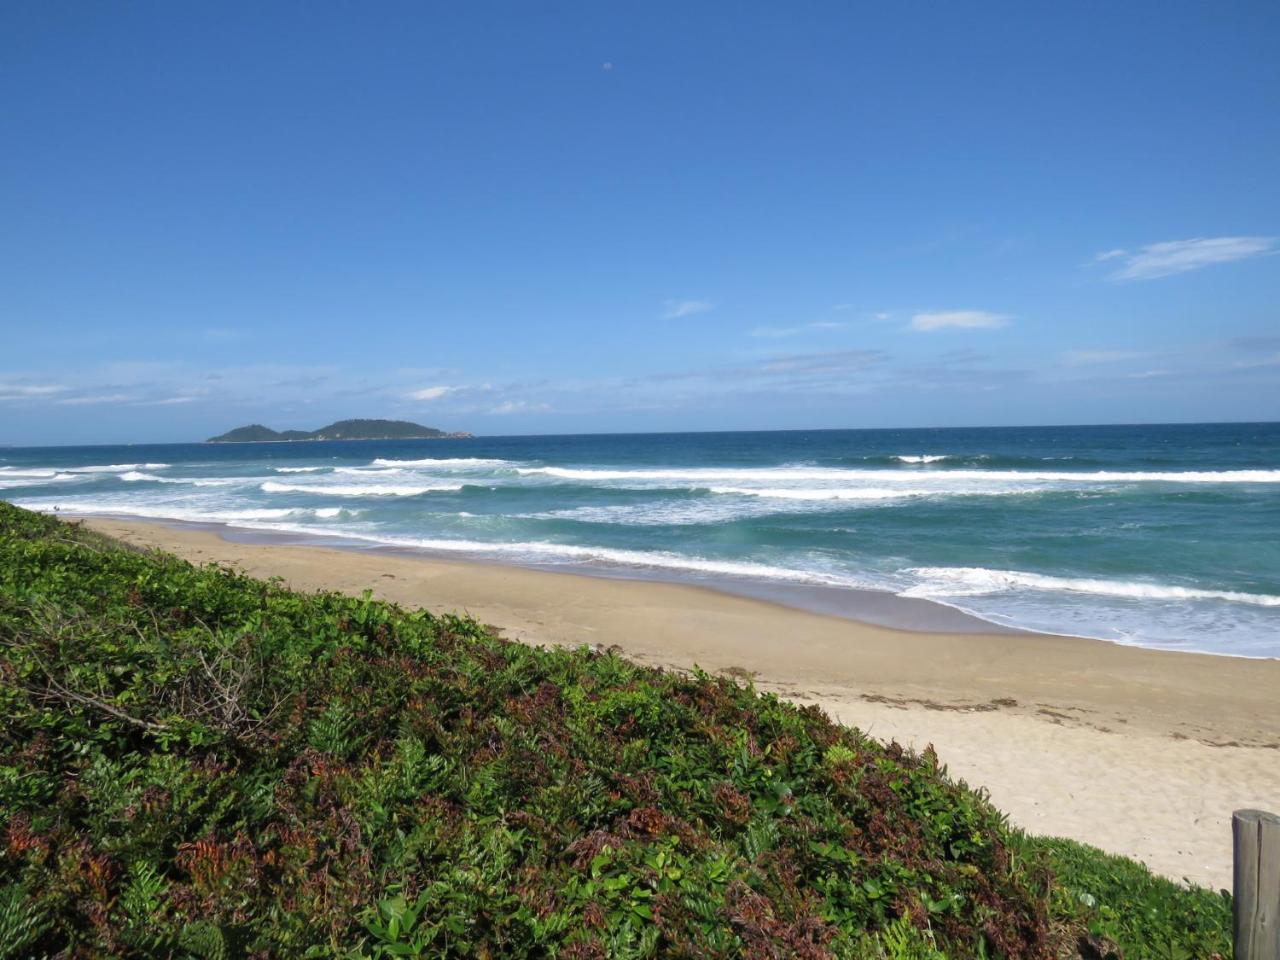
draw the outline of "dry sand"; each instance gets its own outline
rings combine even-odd
[[[1142,861],[1167,876],[1219,888],[1231,886],[1230,813],[1241,807],[1280,809],[1280,662],[1145,650],[1085,639],[1014,633],[970,634],[920,633],[880,627],[688,585],[606,579],[507,566],[328,548],[234,543],[215,532],[130,520],[90,519],[87,526],[131,543],[159,548],[197,562],[228,563],[256,576],[279,576],[294,588],[358,592],[368,588],[380,597],[437,611],[464,611],[515,639],[540,644],[616,646],[639,663],[730,672],[798,702],[816,702],[837,720],[920,749],[931,743],[954,776],[989,791],[994,803],[1028,831],[1074,838]]]

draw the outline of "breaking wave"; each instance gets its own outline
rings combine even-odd
[[[64,513],[74,515],[86,515],[136,517],[181,521],[230,523],[260,521],[272,521],[310,517],[331,519],[344,515],[358,515],[361,511],[340,507],[253,508],[235,509],[212,508],[204,509],[167,505],[153,505],[126,503],[64,501],[56,503],[45,501],[27,501],[16,504],[25,508],[47,513]]]
[[[521,475],[544,475],[562,479],[594,481],[665,480],[695,483],[721,481],[761,482],[792,481],[861,481],[881,483],[918,483],[925,479],[932,481],[962,480],[975,481],[1082,483],[1087,484],[1146,483],[1188,484],[1193,483],[1280,483],[1280,470],[1176,471],[1057,471],[946,469],[927,472],[899,470],[851,469],[795,466],[767,468],[607,469],[547,467],[519,467],[516,472]]]
[[[1280,607],[1280,596],[1159,584],[1143,581],[1123,581],[1088,578],[1065,578],[1025,572],[967,567],[923,567],[907,569],[906,573],[923,578],[924,582],[901,592],[902,596],[927,598],[977,596],[1016,590],[1031,590],[1073,593],[1137,600],[1201,600],[1248,604],[1267,607]]]
[[[506,467],[512,465],[511,461],[501,459],[483,458],[403,459],[377,458],[371,462],[371,466],[394,467],[421,467],[439,469],[465,469]]]
[[[415,496],[430,492],[450,492],[462,489],[462,483],[445,483],[426,485],[314,485],[281,483],[274,481],[265,481],[260,486],[261,491],[271,493],[300,493],[324,496],[362,497],[369,496],[383,496],[404,497]]]
[[[169,468],[170,464],[162,463],[135,463],[131,464],[98,465],[66,468],[67,472],[88,474],[97,473],[118,473],[136,470],[156,470]]]

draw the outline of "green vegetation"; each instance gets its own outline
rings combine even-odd
[[[433,439],[465,437],[470,435],[461,433],[450,433],[406,421],[370,419],[348,419],[333,423],[314,431],[285,430],[279,431],[257,424],[236,428],[206,441],[212,443],[237,442],[265,442],[319,440],[416,439]]]
[[[1123,956],[1175,960],[1231,955],[1232,900],[1229,893],[1184,887],[1155,875],[1135,861],[1111,855],[1087,845],[1059,838],[1023,838],[1022,842],[1028,855],[1035,851],[1046,857],[1056,879],[1051,910],[1056,915],[1077,917],[1093,933],[1124,947]]]
[[[1126,958],[1207,957],[1226,950],[1227,901],[1152,878],[1143,868],[1075,844],[1028,840],[1010,829],[982,796],[950,781],[931,752],[919,757],[722,678],[659,672],[590,651],[543,650],[502,641],[471,620],[402,609],[364,597],[297,593],[223,569],[130,550],[71,525],[0,504],[0,859],[0,957],[469,957],[1029,958],[1074,957],[1088,928],[1119,943]]]
[[[211,443],[234,442],[276,442],[290,440],[303,440],[312,439],[309,432],[295,430],[277,431],[260,424],[253,424],[237,428],[205,441]]]

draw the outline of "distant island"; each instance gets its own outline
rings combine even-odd
[[[464,432],[448,432],[406,421],[377,419],[349,419],[338,421],[314,431],[289,430],[277,431],[260,424],[253,424],[233,429],[223,434],[207,439],[208,443],[277,442],[292,441],[419,439],[455,439],[470,438],[472,434]]]

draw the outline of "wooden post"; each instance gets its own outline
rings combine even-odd
[[[1257,810],[1240,810],[1233,813],[1232,821],[1234,848],[1234,960],[1280,960],[1280,816]]]

